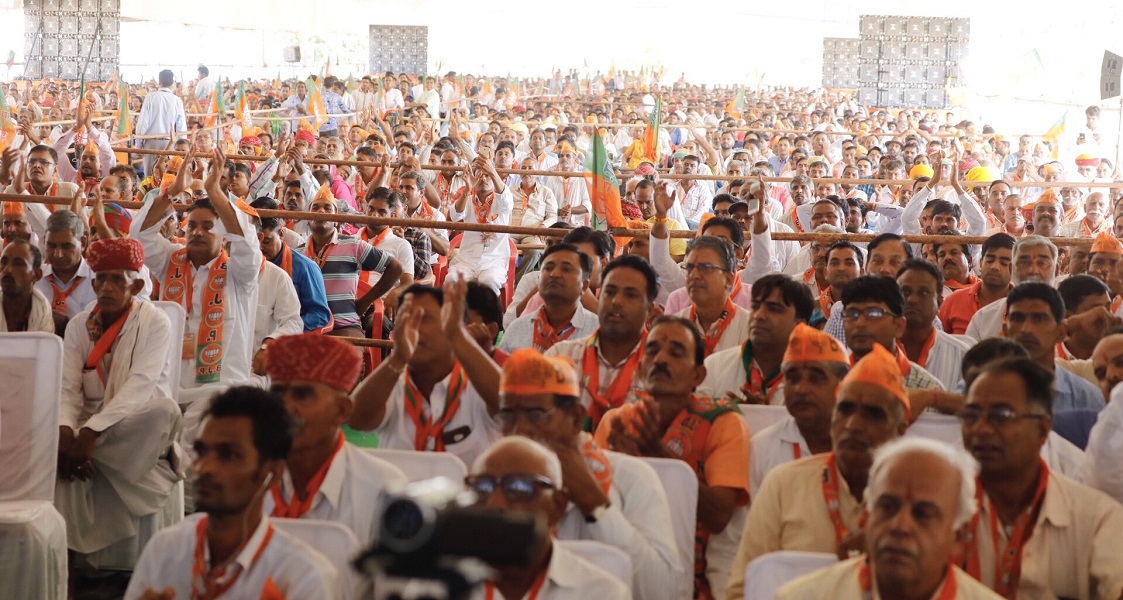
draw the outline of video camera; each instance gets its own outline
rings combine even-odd
[[[375,598],[389,600],[457,600],[467,598],[472,590],[489,578],[492,571],[489,565],[527,565],[538,555],[548,536],[547,524],[537,516],[501,513],[476,507],[476,495],[451,479],[439,478],[410,484],[402,494],[388,495],[381,502],[379,536],[377,541],[354,560],[355,569],[372,578]]]

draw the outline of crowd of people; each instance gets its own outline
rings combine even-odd
[[[0,183],[29,199],[4,202],[0,227],[0,332],[44,332],[64,338],[55,506],[66,521],[73,594],[114,583],[130,598],[354,598],[329,560],[275,523],[281,519],[319,519],[343,524],[363,547],[378,540],[379,498],[414,479],[369,448],[453,454],[467,466],[466,488],[488,509],[538,516],[551,533],[528,565],[497,564],[477,598],[743,598],[748,565],[780,550],[828,553],[840,562],[784,584],[776,597],[1025,598],[1123,598],[1123,466],[1123,328],[1123,189],[1096,106],[1076,131],[1011,139],[950,113],[863,107],[846,92],[659,85],[657,73],[518,79],[376,74],[354,81],[328,75],[301,81],[215,81],[202,66],[197,81],[177,83],[169,70],[144,85],[23,82],[9,86]],[[620,209],[633,233],[604,230],[603,199],[583,178],[583,164],[603,147],[619,179]],[[557,541],[592,540],[620,550],[633,566],[630,581],[616,578]],[[683,460],[696,475],[696,491],[663,487],[651,458]],[[773,405],[776,423],[752,432],[740,412],[745,405]],[[952,442],[914,433],[942,415],[957,419]],[[684,557],[672,526],[686,517],[695,524],[693,551]],[[686,493],[697,499],[695,515],[674,512]],[[411,219],[404,227],[364,217]]]

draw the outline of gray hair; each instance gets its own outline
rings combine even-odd
[[[959,473],[960,487],[954,526],[957,529],[970,520],[978,509],[976,498],[976,479],[978,464],[963,448],[944,442],[926,438],[909,436],[898,438],[884,444],[875,450],[872,465],[869,472],[869,490],[873,488],[883,470],[896,458],[910,454],[927,454],[942,459]],[[868,492],[866,496],[867,510],[872,511],[877,500],[876,494]]]
[[[72,231],[77,238],[81,238],[85,234],[86,228],[85,224],[81,218],[76,214],[69,210],[57,210],[49,216],[46,222],[46,229],[48,233],[55,233],[65,231]]]
[[[472,465],[471,472],[476,473],[482,472],[488,458],[494,453],[509,446],[518,446],[519,450],[539,455],[544,461],[546,465],[547,476],[552,480],[557,489],[561,489],[563,480],[560,460],[554,452],[542,444],[530,438],[517,435],[503,437],[494,443],[478,456]]]
[[[728,272],[734,271],[736,266],[736,255],[732,245],[729,240],[711,235],[701,235],[689,241],[687,248],[687,255],[699,249],[709,249],[718,254],[723,269]]]
[[[1053,277],[1056,278],[1056,263],[1058,256],[1058,249],[1050,240],[1045,237],[1035,234],[1031,234],[1016,240],[1014,246],[1012,254],[1013,260],[1016,265],[1018,255],[1022,248],[1044,246],[1049,249],[1054,265]],[[1016,275],[1016,268],[1013,272],[1014,284],[1020,283]],[[1052,280],[1046,283],[1053,284]]]

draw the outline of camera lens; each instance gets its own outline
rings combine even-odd
[[[414,501],[407,499],[401,499],[393,502],[386,508],[383,518],[384,532],[391,536],[397,541],[408,541],[415,537],[420,531],[424,522],[424,516],[420,506]]]

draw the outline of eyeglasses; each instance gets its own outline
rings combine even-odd
[[[503,408],[498,411],[496,415],[497,420],[503,425],[511,425],[517,422],[520,416],[531,424],[539,424],[546,420],[556,409],[556,407],[548,409],[538,408],[517,409],[509,408]]]
[[[468,488],[477,494],[478,500],[482,503],[487,501],[497,489],[501,490],[506,500],[515,503],[528,502],[536,496],[539,489],[556,489],[556,485],[551,479],[541,476],[530,474],[509,474],[501,477],[497,477],[489,475],[472,475],[465,478],[465,483]]]
[[[55,163],[49,159],[36,159],[32,158],[27,160],[28,165],[39,165],[43,166],[52,165]]]
[[[707,263],[687,263],[681,263],[681,267],[688,275],[697,270],[704,276],[720,271],[723,272],[727,271],[724,267]]]
[[[842,319],[850,321],[856,321],[859,317],[864,316],[870,320],[877,320],[887,316],[891,316],[895,318],[899,316],[887,310],[876,307],[871,307],[864,309],[851,308],[843,310],[842,315]]]
[[[1019,419],[1039,419],[1047,416],[1041,413],[1018,413],[1013,409],[1006,407],[995,407],[985,411],[981,409],[972,407],[968,407],[957,413],[957,418],[965,425],[972,426],[976,424],[981,420],[985,418],[991,424],[999,427],[1007,425]]]

